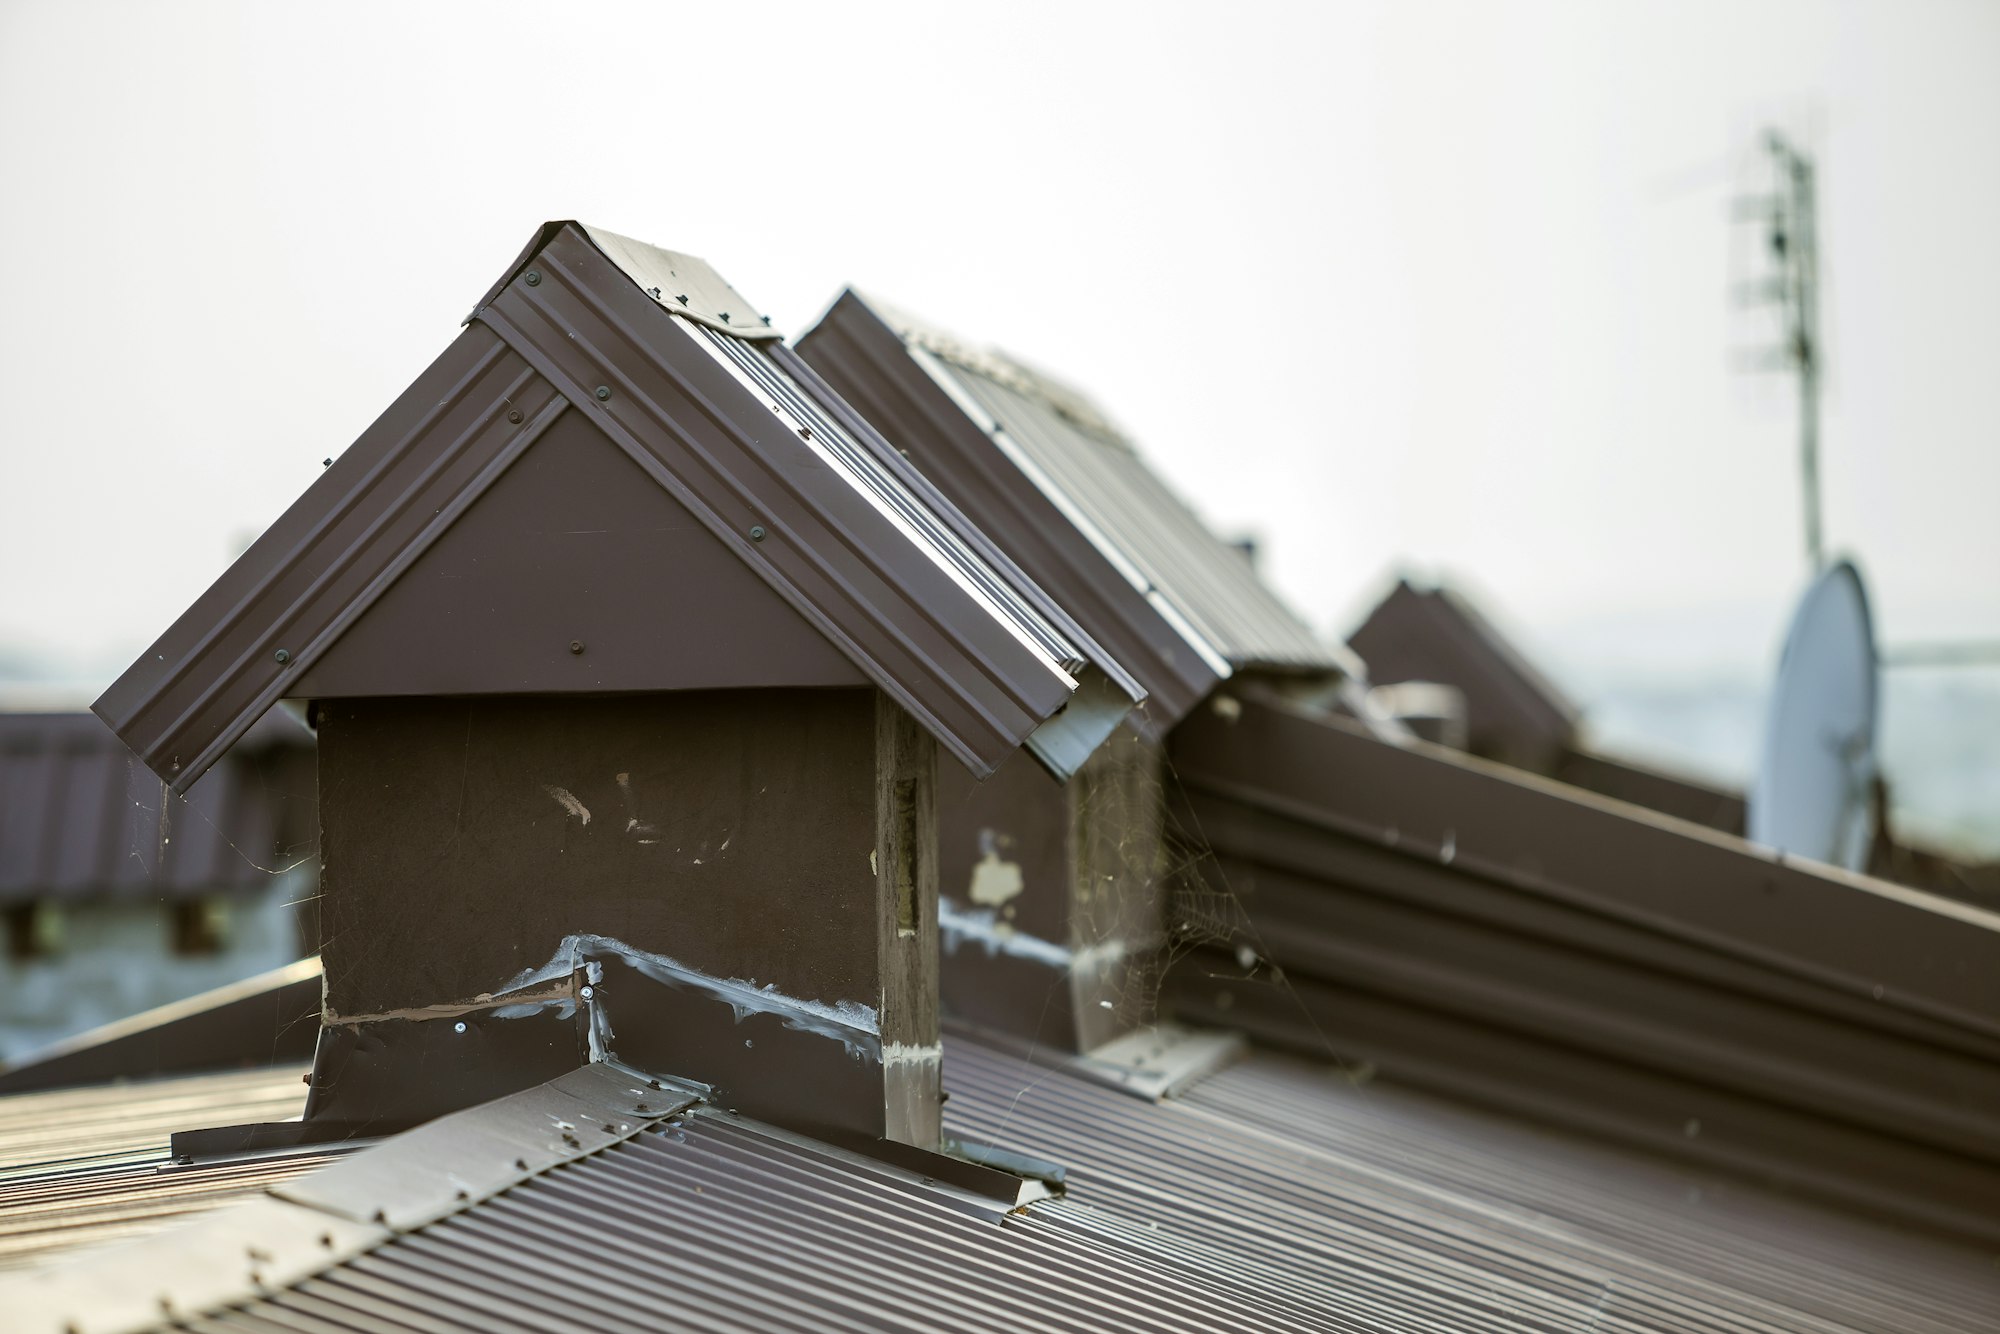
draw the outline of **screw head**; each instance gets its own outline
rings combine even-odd
[[[580,655],[584,650],[584,643],[580,640],[571,640],[569,646],[569,651],[574,655]]]
[[[522,421],[522,413],[517,409],[512,409],[507,414],[507,419],[509,423],[517,424]]]
[[[579,993],[582,999],[589,1000],[594,997],[594,988],[588,985],[586,985],[581,988]]]
[[[291,655],[287,649],[280,648],[275,651],[273,656],[275,661],[281,665],[288,664],[291,659]]]
[[[330,457],[323,460],[323,467],[330,467],[333,460]]]
[[[467,1032],[467,1024],[463,1021],[457,1021],[454,1025],[454,1032],[461,1034]]]
[[[767,530],[761,525],[752,525],[748,531],[748,535],[753,542],[761,542],[767,537]]]
[[[542,280],[540,272],[533,270],[528,270],[525,276],[526,283],[530,286],[538,286]]]
[[[612,390],[607,386],[599,385],[594,394],[599,401],[608,401],[612,396]]]

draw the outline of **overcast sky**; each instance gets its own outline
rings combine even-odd
[[[1732,373],[1727,349],[1756,342],[1760,327],[1726,302],[1750,249],[1727,221],[1729,197],[1753,184],[1755,131],[1772,120],[1810,138],[1820,160],[1831,377],[1823,444],[1829,536],[1865,561],[1886,638],[2000,637],[2000,320],[2000,5],[1985,3],[963,5],[129,5],[0,1],[0,249],[6,257],[0,326],[0,639],[107,678],[172,620],[446,344],[469,308],[545,218],[575,217],[708,258],[780,325],[796,333],[849,281],[962,334],[1003,345],[1091,390],[1210,518],[1262,537],[1267,571],[1320,629],[1344,629],[1396,566],[1464,577],[1532,638],[1666,663],[1768,663],[1803,575],[1791,390]]]

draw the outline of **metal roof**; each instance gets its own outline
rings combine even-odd
[[[182,898],[222,891],[246,891],[268,885],[272,873],[313,855],[317,829],[311,733],[280,711],[246,736],[214,774],[182,800],[163,794],[161,785],[99,719],[87,713],[0,713],[0,901]]]
[[[171,1296],[177,1327],[197,1331],[651,1329],[1283,1330],[1500,1330],[1963,1331],[2000,1320],[2000,1294],[1983,1253],[1384,1084],[1352,1080],[1324,1062],[1260,1053],[1162,1103],[1136,1099],[1059,1067],[1038,1066],[956,1034],[946,1044],[953,1130],[1003,1142],[1066,1167],[1066,1195],[1004,1212],[937,1180],[669,1097],[636,1120],[615,1109],[603,1129],[575,1117],[573,1148],[553,1141],[575,1101],[536,1089],[451,1118],[460,1131],[426,1149],[451,1156],[409,1191],[387,1170],[410,1160],[417,1131],[267,1195],[257,1216],[271,1236],[243,1262],[244,1218],[214,1215],[215,1276],[162,1271],[158,1255],[190,1264],[198,1237],[99,1255],[21,1287],[0,1287],[27,1328],[145,1328],[154,1290]]]
[[[960,504],[1016,534],[1054,511],[1095,550],[1096,563],[1068,541],[1032,557],[1068,574],[1057,586],[1102,584],[1105,563],[1169,626],[1194,661],[1160,660],[1161,629],[1105,590],[1092,631],[1119,648],[1147,685],[1184,706],[1199,696],[1200,670],[1218,679],[1241,667],[1360,675],[1359,663],[1345,648],[1324,642],[1258,578],[1245,553],[1218,538],[1142,459],[1133,445],[1084,394],[998,351],[976,347],[849,291],[800,343],[801,351],[845,393],[851,392],[872,416],[881,412],[896,443],[912,452]],[[1019,481],[1004,482],[977,453],[979,437],[1042,494],[1040,505],[1023,500]],[[895,364],[874,334],[886,326],[900,338],[908,365]],[[947,410],[915,384],[925,378],[953,405]],[[971,438],[945,416],[952,409],[977,429]]]
[[[626,691],[732,684],[704,668],[715,641],[762,642],[769,685],[876,683],[973,771],[984,774],[1066,707],[1086,660],[1109,679],[1123,675],[1000,554],[964,540],[965,521],[910,489],[891,451],[821,386],[789,371],[762,322],[744,331],[692,316],[734,297],[705,265],[681,294],[660,284],[700,263],[567,222],[546,226],[454,343],[93,707],[176,790],[184,789],[277,698],[350,694]],[[476,598],[425,584],[423,560],[451,532],[477,529],[481,503],[543,439],[644,473],[698,522],[655,520],[638,527],[675,530],[671,552],[621,531],[658,568],[715,570],[719,555],[755,573],[749,587],[714,602],[709,579],[648,579],[616,561],[625,548],[506,526],[481,536],[497,556],[537,541],[536,560],[495,563],[508,581]],[[397,632],[377,644],[367,631],[376,606],[398,608]],[[846,662],[830,681],[823,651],[797,652],[800,633]],[[614,505],[631,486],[600,483],[599,500]],[[484,603],[502,601],[509,614],[490,625]]]
[[[253,1197],[271,1185],[312,1169],[329,1157],[325,1151],[273,1156],[233,1163],[183,1167],[170,1161],[168,1141],[173,1132],[239,1121],[276,1120],[298,1115],[304,1100],[303,1066],[272,1068],[0,1097],[0,1269],[42,1264],[61,1253],[108,1242],[129,1239],[233,1201]]]
[[[1242,917],[1235,940],[1194,952],[1171,980],[1174,1009],[1186,1020],[1235,1025],[1268,1042],[1340,1054],[1433,1088],[1594,1134],[1606,1134],[1986,1241],[2000,1240],[1992,1202],[2000,1197],[2000,915],[1896,885],[1778,856],[1737,839],[1422,743],[1387,745],[1347,722],[1300,710],[1264,691],[1232,688],[1175,729],[1168,751],[1184,797],[1178,818],[1202,842],[1200,883]]]

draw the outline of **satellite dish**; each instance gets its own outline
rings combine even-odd
[[[1788,631],[1768,715],[1761,763],[1748,801],[1747,834],[1752,841],[1795,855],[1859,871],[1864,866],[1873,837],[1874,744],[1878,689],[1878,666],[1867,599],[1858,569],[1844,560],[1824,571],[1805,593]]]

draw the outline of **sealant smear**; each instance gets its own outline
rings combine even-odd
[[[653,982],[699,992],[731,1006],[738,1023],[753,1013],[778,1017],[788,1028],[840,1040],[852,1056],[877,1060],[882,1057],[877,1010],[853,1001],[824,1002],[790,997],[776,991],[775,984],[758,985],[752,980],[716,978],[668,957],[633,947],[613,938],[592,934],[568,935],[547,964],[518,974],[497,994],[504,995],[566,977],[584,965],[601,971],[602,965],[588,955],[614,956]],[[609,1057],[608,1041],[613,1035],[602,1005],[592,1005],[590,1040],[594,1057]],[[532,1004],[495,1009],[495,1017],[521,1017],[538,1012],[554,1002],[544,1001]]]
[[[984,949],[990,957],[1002,953],[1073,973],[1091,974],[1126,956],[1131,951],[1127,942],[1113,938],[1077,951],[1026,933],[1000,920],[996,909],[965,908],[949,898],[939,898],[939,926],[943,948],[949,955],[969,941]]]

